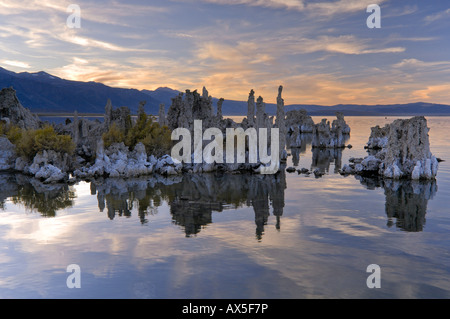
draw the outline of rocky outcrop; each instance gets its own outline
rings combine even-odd
[[[330,122],[325,119],[321,119],[323,120],[319,123],[314,125],[313,130],[312,148],[341,148],[345,147],[345,140],[343,132],[341,127],[337,126],[331,127]]]
[[[343,113],[339,112],[336,112],[336,118],[330,126],[330,122],[323,118],[320,123],[313,125],[313,135],[312,148],[344,148],[347,140],[349,136],[351,130],[349,126],[345,121]]]
[[[87,161],[91,160],[95,155],[98,140],[104,132],[108,130],[112,123],[112,107],[109,100],[105,110],[104,122],[102,123],[96,119],[95,121],[82,117],[81,118],[75,110],[73,120],[71,123],[64,125],[59,124],[55,126],[55,130],[60,134],[70,135],[76,146],[75,155]]]
[[[222,121],[223,119],[222,107],[223,105],[224,99],[222,98],[220,98],[217,103],[217,111],[216,116],[218,121]]]
[[[271,120],[266,112],[266,104],[263,99],[263,97],[259,96],[256,103],[256,127],[258,131],[260,127],[261,128],[267,128],[272,127],[273,123],[272,124]]]
[[[67,154],[62,154],[51,150],[47,151],[45,150],[36,154],[32,161],[29,161],[21,157],[15,158],[14,165],[10,168],[13,170],[35,178],[46,184],[65,182],[69,179],[69,175],[72,168],[72,158]]]
[[[291,127],[291,131],[290,131],[285,135],[286,137],[286,147],[289,148],[298,148],[302,147],[302,134],[301,134],[299,126],[294,126],[293,129]]]
[[[375,155],[371,155],[354,163],[344,165],[342,169],[341,173],[346,174],[371,175],[379,175],[385,178],[394,179],[431,180],[436,177],[438,169],[438,160],[431,154],[429,140],[427,122],[424,116],[420,116],[409,119],[399,119],[388,125],[382,129],[375,127],[372,131],[371,137],[374,142],[376,137],[383,136],[378,141],[371,144],[372,146],[377,143],[381,150]]]
[[[113,108],[112,103],[110,99],[108,99],[105,108],[104,120],[105,128],[106,130],[110,128],[112,121],[112,112]]]
[[[244,130],[251,128],[255,129],[258,135],[260,128],[267,128],[267,136],[268,148],[270,151],[271,131],[272,128],[279,128],[279,137],[280,153],[278,158],[284,161],[288,155],[285,149],[286,142],[285,127],[284,101],[281,96],[283,87],[281,85],[278,90],[277,103],[277,119],[274,124],[274,117],[270,117],[265,111],[265,104],[262,97],[258,97],[256,105],[256,117],[254,114],[255,105],[254,100],[254,91],[251,90],[248,101],[248,115],[241,123],[237,123],[230,119],[223,119],[222,108],[223,99],[219,99],[217,105],[217,113],[213,116],[212,109],[212,99],[205,88],[201,96],[195,91],[186,90],[186,93],[181,93],[176,97],[172,99],[172,104],[168,112],[167,119],[168,127],[173,130],[177,128],[184,128],[189,130],[191,137],[194,136],[195,121],[201,121],[201,129],[203,134],[208,128],[218,128],[222,133],[225,142],[227,128],[241,128]],[[263,165],[259,163],[252,164],[240,163],[229,163],[225,160],[221,163],[215,163],[214,159],[210,161],[203,159],[203,163],[196,163],[196,165],[189,165],[185,163],[185,169],[195,172],[209,172],[219,170],[223,170],[234,172],[241,170],[254,172],[262,169]],[[200,145],[194,145],[194,139],[192,139],[191,148],[195,153],[201,150],[209,144],[204,142]]]
[[[383,162],[380,168],[382,175],[389,178],[399,179],[404,177],[416,180],[421,179],[431,179],[435,178],[438,168],[438,160],[431,154],[428,134],[429,130],[425,117],[415,117],[408,120],[395,120],[389,127],[389,132],[387,144],[379,156]]]
[[[158,122],[160,126],[166,126],[167,124],[165,112],[165,105],[160,103],[159,108]]]
[[[286,127],[288,132],[294,132],[297,127],[300,133],[312,133],[314,128],[315,123],[312,118],[308,115],[306,110],[302,109],[298,110],[291,110],[286,113]]]
[[[5,171],[14,169],[15,165],[15,161],[17,157],[15,149],[15,146],[5,137],[0,137],[0,171]]]
[[[320,123],[315,124],[312,118],[308,115],[306,110],[302,109],[298,110],[291,110],[286,113],[286,133],[287,145],[292,148],[301,147],[302,136],[306,134],[312,134],[312,148],[344,148],[346,140],[348,139],[351,129],[344,119],[344,115],[340,112],[336,112],[336,119],[331,123],[324,118]]]
[[[111,145],[108,149],[104,149],[102,139],[98,143],[95,163],[91,166],[82,167],[74,171],[74,176],[81,178],[104,177],[120,177],[125,178],[149,175],[153,173],[164,175],[175,175],[181,173],[182,164],[175,164],[168,154],[159,159],[153,156],[147,156],[145,146],[141,143],[137,144],[133,151],[129,151],[128,147],[121,143]]]
[[[252,89],[249,94],[248,100],[247,103],[248,107],[247,116],[248,125],[251,127],[253,127],[255,123],[255,99],[254,90]]]
[[[205,87],[203,88],[201,96],[196,90],[194,91],[186,90],[185,94],[181,93],[176,97],[172,99],[172,104],[169,109],[167,114],[166,121],[167,126],[172,130],[179,128],[185,128],[191,130],[193,129],[194,120],[202,120],[203,124],[205,128],[214,127],[222,128],[224,126],[225,122],[222,117],[222,105],[224,100],[220,99],[218,102],[218,112],[215,116],[213,113],[213,104],[212,99]]]
[[[285,160],[287,156],[285,149],[286,145],[286,128],[285,119],[284,100],[282,97],[282,93],[283,87],[279,85],[277,100],[277,109],[276,114],[275,125],[279,130],[279,149],[280,153],[279,157],[281,160]]]
[[[0,120],[6,122],[6,123],[15,125],[21,128],[28,129],[37,129],[40,124],[38,117],[32,114],[29,110],[22,106],[16,95],[16,91],[12,88],[5,88],[0,91]]]
[[[339,112],[336,112],[336,115],[337,119],[336,119],[332,122],[332,126],[331,130],[334,131],[340,130],[342,133],[343,134],[350,134],[351,130],[350,126],[345,121],[343,113]]]
[[[371,133],[369,139],[365,148],[371,150],[380,150],[384,148],[387,144],[388,141],[389,125],[384,126],[386,127],[381,127],[377,125],[377,126],[371,128]]]

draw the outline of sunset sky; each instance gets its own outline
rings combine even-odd
[[[109,86],[153,90],[161,86],[167,86],[179,90],[207,88],[212,96],[245,101],[251,88],[267,102],[275,102],[279,84],[284,86],[283,96],[286,104],[371,104],[404,103],[419,101],[450,104],[450,0],[414,1],[394,0],[176,0],[126,1],[122,0],[80,1],[40,0],[34,1],[0,0],[0,66],[16,72],[33,72],[44,71],[66,79],[101,82]],[[369,29],[365,22],[370,14],[365,11],[370,3],[381,6],[381,29]],[[81,28],[69,28],[66,22],[71,13],[66,10],[70,4],[77,4],[81,10]]]

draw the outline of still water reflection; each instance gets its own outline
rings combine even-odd
[[[72,185],[44,185],[25,176],[0,174],[0,298],[307,298],[380,298],[450,297],[449,271],[450,251],[447,199],[449,195],[447,162],[442,163],[437,182],[389,181],[365,177],[341,176],[338,171],[348,158],[365,156],[363,147],[372,124],[383,124],[383,119],[363,119],[358,122],[351,120],[353,149],[333,150],[311,150],[309,137],[304,135],[302,147],[289,149],[289,166],[321,170],[325,175],[320,178],[303,174],[281,172],[275,175],[220,174],[186,175],[167,178],[159,176],[131,179],[99,179]],[[66,274],[65,267],[73,263],[79,264],[83,272],[83,289],[71,290],[65,286]],[[373,290],[366,287],[366,266],[375,263],[382,268],[382,289]],[[431,144],[439,146],[438,156],[446,159],[446,141],[436,137]],[[436,119],[431,129],[437,131],[444,120]]]
[[[187,174],[170,178],[162,177],[139,178],[126,180],[106,179],[98,179],[90,182],[90,193],[97,196],[99,212],[105,212],[108,219],[112,220],[118,217],[130,217],[135,209],[141,224],[147,224],[151,216],[157,213],[157,209],[164,202],[168,203],[173,224],[181,226],[187,237],[198,234],[204,226],[212,223],[212,214],[245,206],[253,208],[256,228],[255,235],[257,239],[261,239],[264,233],[264,228],[271,214],[276,218],[276,229],[281,230],[280,222],[285,204],[286,173],[282,171],[275,175],[206,174],[198,175]],[[428,201],[434,197],[437,191],[436,181],[394,181],[368,177],[356,176],[362,185],[371,191],[379,187],[385,191],[385,210],[389,227],[394,225],[402,230],[415,232],[423,230]],[[72,207],[75,203],[76,195],[75,187],[66,185],[44,185],[26,176],[2,174],[0,178],[0,183],[10,187],[1,190],[0,207],[5,208],[5,198],[10,198],[11,202],[17,205],[23,205],[27,211],[37,212],[43,217],[55,217],[58,210]],[[323,152],[332,156],[327,160],[315,161],[317,152],[313,152],[313,166],[328,170],[330,159],[336,160],[334,152]]]

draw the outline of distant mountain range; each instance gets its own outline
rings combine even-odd
[[[166,113],[171,103],[171,99],[181,92],[165,87],[161,87],[153,91],[149,90],[126,89],[122,88],[113,88],[97,82],[83,82],[66,80],[44,72],[30,73],[26,72],[16,73],[0,67],[0,89],[6,87],[12,87],[16,90],[17,95],[23,106],[36,113],[72,113],[76,110],[80,113],[104,113],[104,108],[108,99],[112,101],[114,107],[127,106],[135,113],[141,101],[146,101],[146,112],[157,115],[160,103],[166,104]],[[341,104],[332,106],[314,105],[286,105],[285,111],[296,109],[306,109],[311,116],[326,116],[333,115],[338,111],[342,112],[347,116],[389,116],[422,115],[450,115],[450,105],[417,102],[417,103],[382,105],[345,105]],[[234,116],[247,115],[247,101],[240,101],[226,100],[223,104],[223,115]],[[276,115],[276,105],[267,103],[266,112],[271,115]],[[213,102],[215,107],[218,99],[214,97]]]

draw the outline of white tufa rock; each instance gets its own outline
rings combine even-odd
[[[0,171],[9,170],[14,169],[15,165],[16,155],[15,146],[5,137],[0,137]]]
[[[366,148],[371,149],[381,149],[377,154],[368,156],[362,160],[352,159],[348,160],[353,163],[345,166],[340,170],[342,174],[355,174],[362,175],[369,174],[373,175],[376,174],[389,179],[431,180],[435,178],[437,174],[439,164],[437,158],[431,154],[428,134],[429,130],[425,117],[421,116],[417,116],[410,119],[399,119],[381,129],[378,125],[372,128],[371,134],[368,142]]]
[[[395,121],[389,125],[388,141],[386,145],[380,153],[379,157],[383,159],[383,167],[382,174],[386,177],[397,179],[402,178],[407,178],[416,180],[423,179],[425,180],[434,179],[437,174],[438,168],[438,162],[435,156],[431,154],[428,134],[429,130],[425,117],[420,116],[405,120],[401,119]]]
[[[50,183],[54,183],[61,182],[65,180],[67,176],[67,174],[63,173],[59,168],[49,164],[42,166],[37,173],[36,171],[35,178],[43,180],[45,184]]]
[[[389,125],[384,126],[386,127],[381,128],[381,127],[377,125],[377,126],[371,128],[371,134],[369,138],[368,142],[365,148],[370,149],[381,149],[385,147],[387,145],[388,141]]]

